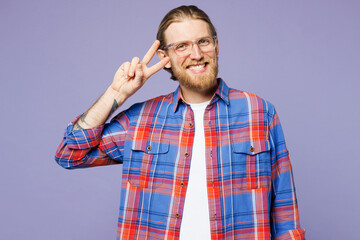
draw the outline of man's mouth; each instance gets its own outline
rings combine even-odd
[[[191,65],[187,66],[188,69],[194,72],[201,72],[207,69],[205,68],[207,64],[205,63],[204,63],[202,64]]]

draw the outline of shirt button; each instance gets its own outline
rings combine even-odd
[[[184,185],[184,182],[181,182],[180,185],[182,187],[184,187],[185,183]]]
[[[184,157],[188,157],[189,155],[189,153],[187,151],[184,155],[186,156]]]
[[[255,151],[255,148],[254,147],[250,147],[250,151],[253,152]]]
[[[153,150],[152,149],[151,146],[148,146],[147,149],[149,151]]]
[[[193,123],[189,123],[189,127],[193,127]]]
[[[176,218],[179,218],[180,216],[179,212],[178,214],[177,212],[175,215]]]

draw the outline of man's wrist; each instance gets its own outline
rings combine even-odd
[[[124,103],[128,97],[129,96],[125,96],[122,92],[121,94],[120,92],[115,90],[112,86],[110,86],[105,93],[106,94],[108,95],[108,98],[111,98],[115,100],[117,104],[117,107],[121,105],[122,105],[123,101]]]

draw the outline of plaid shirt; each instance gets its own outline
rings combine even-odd
[[[304,230],[300,228],[297,203],[291,167],[280,122],[273,105],[256,95],[231,89],[219,78],[219,87],[205,111],[204,117],[207,187],[211,232],[211,239],[275,239],[279,240],[292,239],[304,239]],[[73,125],[78,118],[74,119],[67,128],[65,136],[56,153],[56,161],[63,167],[69,169],[90,167],[122,163],[123,167],[120,210],[118,221],[117,239],[179,239],[182,216],[188,181],[195,127],[193,113],[189,105],[182,101],[179,87],[175,92],[135,105],[114,117],[110,123],[91,129],[72,131]]]

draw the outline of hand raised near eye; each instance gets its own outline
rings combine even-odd
[[[160,70],[170,61],[170,58],[168,57],[163,58],[162,60],[150,67],[147,66],[155,54],[160,44],[160,43],[157,39],[148,51],[143,58],[141,62],[138,57],[134,57],[131,62],[126,62],[121,65],[115,74],[111,87],[116,91],[128,98],[144,85],[147,79]]]

